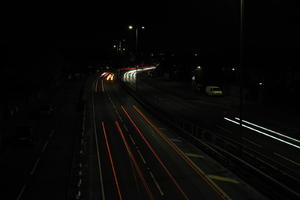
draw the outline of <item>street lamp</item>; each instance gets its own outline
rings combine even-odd
[[[136,59],[138,55],[138,33],[139,29],[140,29],[144,30],[145,28],[145,26],[136,26],[130,25],[129,24],[128,29],[131,30],[135,29],[135,49]],[[138,66],[136,64],[136,80],[135,78],[136,86],[136,92],[137,90],[137,78],[138,80],[137,70]]]
[[[138,52],[138,35],[139,29],[140,29],[144,30],[145,28],[145,26],[137,26],[129,25],[128,28],[130,30],[135,30],[135,41],[136,39],[135,44],[135,49],[137,55]]]

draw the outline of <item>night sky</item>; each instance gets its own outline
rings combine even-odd
[[[1,17],[1,37],[2,49],[8,49],[9,63],[28,61],[36,62],[52,48],[66,49],[65,54],[78,58],[78,54],[84,57],[88,54],[99,58],[110,53],[114,41],[124,38],[131,42],[134,36],[126,27],[130,24],[140,24],[145,26],[146,30],[140,34],[140,46],[145,51],[198,51],[204,54],[212,53],[229,59],[228,63],[238,61],[239,37],[239,0],[214,1],[197,1],[189,2],[165,1],[161,2],[149,1],[132,1],[91,4],[79,2],[41,2],[24,3],[16,5],[8,5]],[[288,61],[292,64],[296,61],[295,57],[299,49],[299,33],[298,29],[299,23],[299,15],[298,8],[295,3],[280,0],[252,1],[245,0],[245,35],[247,51],[251,63],[266,57],[264,62],[268,62],[275,55],[283,57],[282,62]]]

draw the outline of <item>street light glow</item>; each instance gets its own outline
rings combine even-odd
[[[132,30],[134,28],[132,27],[134,26],[130,25],[128,26],[129,30]]]
[[[145,26],[140,27],[143,29],[145,29]]]
[[[113,45],[113,48],[116,48],[116,45]]]

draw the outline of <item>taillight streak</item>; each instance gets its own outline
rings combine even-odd
[[[174,177],[159,157],[148,141],[143,135],[140,130],[135,123],[123,106],[121,104],[121,107],[123,111],[137,131],[142,139],[150,150],[155,157],[158,161],[167,174],[175,185],[176,187],[180,192],[185,199],[189,199],[183,190],[177,182]]]
[[[172,147],[175,152],[195,171],[211,188],[223,199],[230,199],[223,191],[206,177],[205,177],[204,173],[201,173],[199,167],[198,169],[195,165],[183,152],[162,133],[160,131],[145,115],[141,112],[141,110],[134,105],[133,106],[133,107],[152,128],[156,133],[160,135],[160,136],[168,145]]]
[[[133,162],[133,163],[138,175],[140,178],[148,195],[151,200],[155,200],[154,199],[153,195],[149,188],[138,164],[125,138],[123,132],[120,127],[119,123],[116,120],[115,122],[116,126],[119,133],[122,139],[126,149],[130,158]]]
[[[106,131],[104,124],[104,122],[102,122],[101,125],[102,125],[102,129],[104,134],[106,145],[108,152],[109,158],[111,165],[114,178],[117,189],[119,199],[122,200],[122,197],[119,185],[118,179],[117,177],[115,168],[111,153],[110,148],[108,142]]]

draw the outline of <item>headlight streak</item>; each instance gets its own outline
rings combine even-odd
[[[268,131],[277,135],[279,135],[283,137],[287,138],[296,142],[300,143],[300,141],[291,137],[285,135],[280,133],[264,127],[258,125],[245,120],[242,120],[242,122],[244,122],[248,124],[264,130]],[[236,120],[241,120],[237,117],[235,117]]]
[[[266,133],[251,127],[246,125],[241,124],[243,128],[244,127],[247,128],[251,130],[264,135],[279,141],[294,147],[300,149],[300,146],[293,144],[284,140],[268,134]],[[240,122],[235,121],[231,119],[224,117],[225,120],[229,121],[238,125],[240,125]]]

